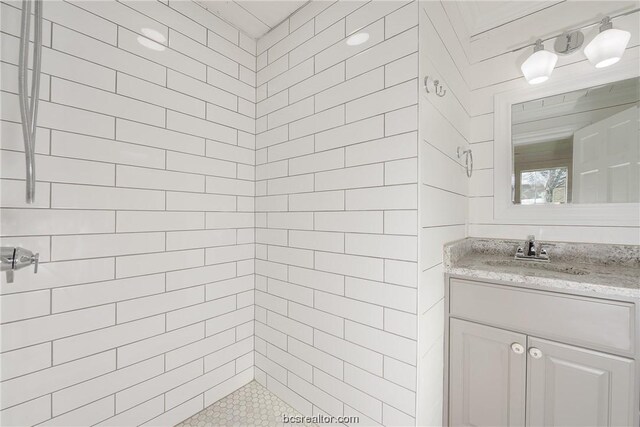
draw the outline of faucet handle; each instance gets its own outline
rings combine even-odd
[[[6,271],[6,275],[7,283],[13,283],[15,270],[18,270],[34,264],[34,273],[38,273],[39,263],[39,253],[33,253],[32,251],[19,247],[2,247],[0,257],[0,266],[2,271]]]
[[[38,273],[39,261],[39,253],[35,253],[32,257],[32,262],[34,265],[34,274],[36,274]]]

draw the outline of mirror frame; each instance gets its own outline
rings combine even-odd
[[[504,224],[550,225],[640,226],[640,203],[561,204],[533,205],[512,204],[512,190],[513,150],[511,134],[511,109],[512,105],[533,100],[640,76],[638,65],[639,58],[636,52],[627,50],[625,59],[608,68],[596,69],[586,61],[561,69],[557,69],[550,80],[537,86],[521,86],[517,89],[499,93],[494,96],[494,207],[494,219]]]

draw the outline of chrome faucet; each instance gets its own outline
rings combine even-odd
[[[13,283],[14,279],[14,271],[27,267],[33,264],[34,266],[34,273],[37,273],[39,261],[39,254],[20,247],[1,247],[0,256],[0,271],[6,271],[6,275],[7,283]]]
[[[536,241],[534,235],[529,235],[526,240],[524,246],[518,248],[514,258],[517,260],[537,261],[544,262],[549,262],[549,256],[546,249],[544,249],[540,243]]]

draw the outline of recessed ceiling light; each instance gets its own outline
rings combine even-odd
[[[346,44],[352,46],[356,46],[365,43],[369,38],[370,37],[368,33],[360,32],[362,33],[357,33],[351,36],[347,39]]]
[[[149,28],[142,28],[141,31],[144,36],[138,36],[137,41],[142,45],[150,49],[158,51],[163,51],[167,48],[164,44],[166,43],[166,37],[162,34],[156,30]]]

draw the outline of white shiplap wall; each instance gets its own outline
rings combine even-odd
[[[457,157],[457,147],[464,151],[469,145],[471,129],[469,111],[470,91],[450,53],[451,46],[446,45],[443,40],[454,30],[446,21],[437,29],[435,24],[441,21],[444,10],[440,2],[420,2],[420,77],[428,76],[440,82],[447,91],[444,97],[426,93],[421,86],[420,95],[420,261],[418,358],[418,411],[417,426],[437,426],[442,424],[443,392],[444,294],[443,244],[466,237],[468,215],[467,208],[469,182],[462,164],[464,160]]]
[[[359,416],[362,424],[415,425],[415,410],[417,331],[417,197],[418,2],[370,1],[312,2],[258,41],[256,148],[256,379],[305,415],[321,413],[336,416]],[[355,47],[346,45],[345,36],[363,27],[370,36],[368,43]]]
[[[37,146],[37,193],[35,205],[24,205],[24,160],[17,102],[17,62],[20,2],[1,3],[2,79],[1,245],[19,245],[40,252],[41,268],[35,276],[31,269],[17,272],[14,284],[1,280],[1,425],[140,425],[173,425],[253,379],[255,91],[255,42],[191,1],[162,2],[44,1],[44,29],[43,70]],[[165,52],[150,51],[135,41],[142,27],[154,28],[169,39]]]
[[[494,150],[502,147],[494,147],[494,95],[508,90],[526,89],[530,87],[521,74],[519,67],[531,51],[527,49],[511,53],[514,48],[531,42],[539,37],[546,38],[568,29],[591,23],[608,14],[614,15],[637,8],[638,3],[633,1],[616,1],[606,2],[575,1],[561,2],[488,31],[471,41],[454,32],[442,36],[471,91],[470,113],[471,117],[471,139],[475,170],[470,180],[469,197],[469,235],[476,237],[522,239],[531,234],[543,241],[572,241],[619,244],[640,244],[640,230],[636,227],[611,226],[608,218],[604,218],[594,226],[582,226],[559,224],[509,224],[494,219],[494,185],[510,185],[506,183],[494,183]],[[562,76],[580,78],[594,69],[581,51],[568,56],[561,56],[549,82]],[[615,20],[613,25],[631,32],[632,36],[625,55],[619,65],[630,62],[638,64],[640,37],[639,12]],[[443,2],[446,11],[434,25],[443,27],[452,21],[454,28],[460,23],[454,2]],[[597,26],[585,30],[585,43],[589,42],[597,33]],[[552,41],[547,41],[546,47],[551,49]]]

